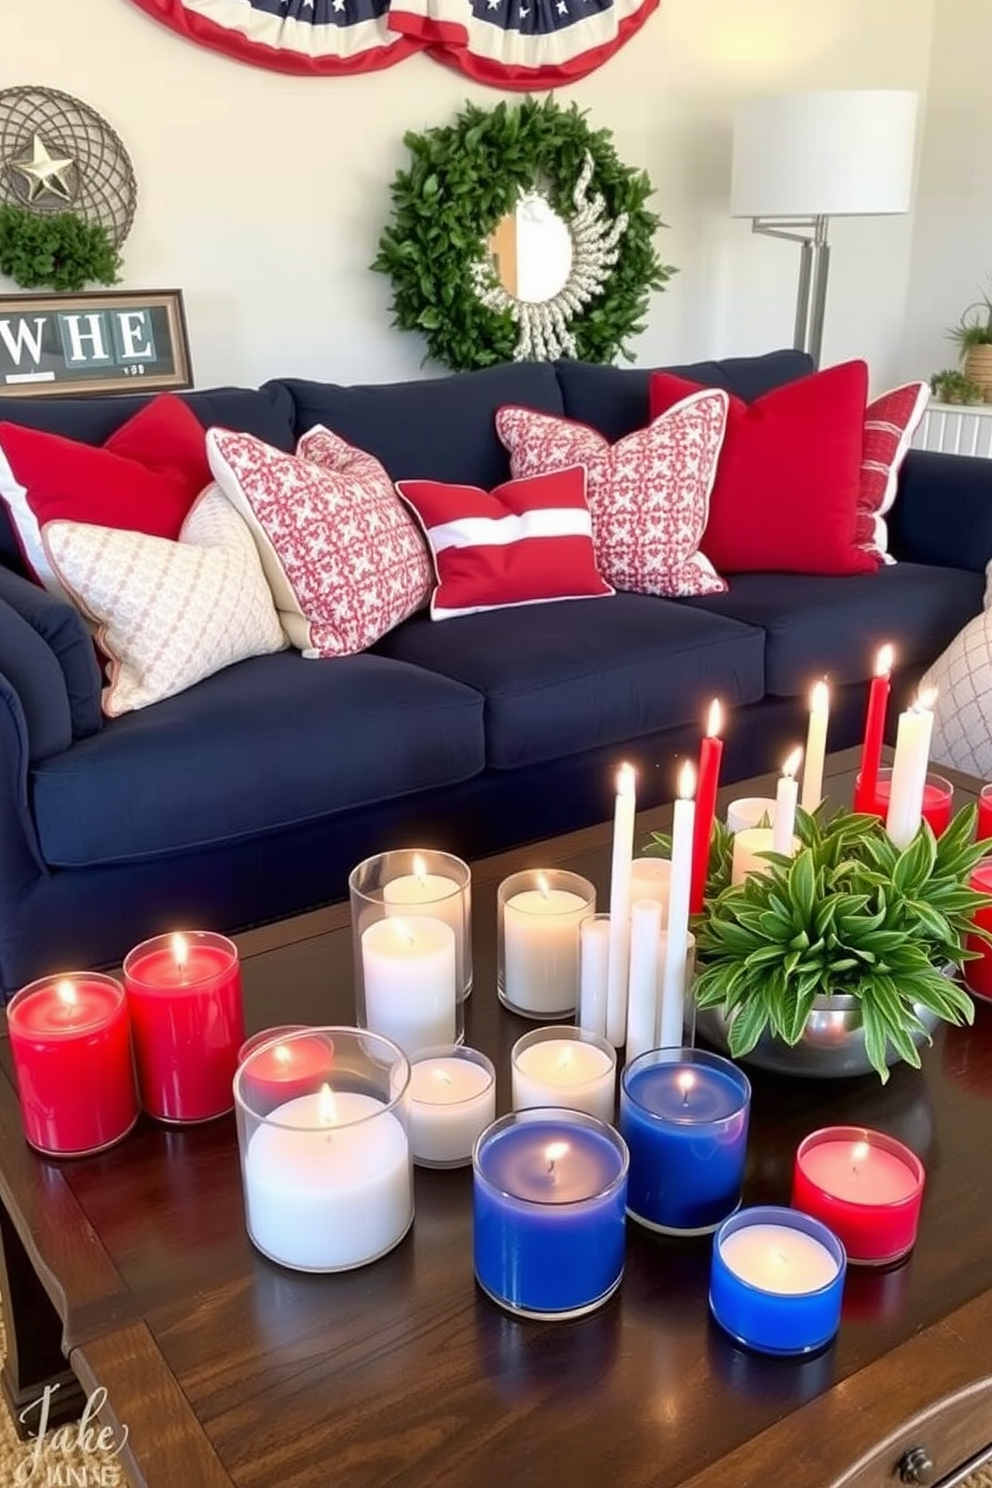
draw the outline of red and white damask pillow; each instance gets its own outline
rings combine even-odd
[[[293,644],[308,657],[333,657],[359,653],[428,602],[434,580],[430,560],[418,529],[379,461],[319,425],[300,438],[295,455],[278,450],[251,435],[217,428],[207,431],[207,454],[215,480],[252,529],[281,621]]]
[[[431,600],[431,617],[440,620],[499,608],[561,600],[608,596],[614,592],[598,572],[593,547],[584,468],[575,466],[509,482],[487,492],[479,488],[427,480],[399,481],[396,489],[415,514],[433,553],[437,585]]]
[[[512,405],[501,408],[496,415],[497,433],[509,453],[514,477],[529,477],[579,463],[585,467],[595,555],[602,577],[617,590],[668,596],[706,595],[724,592],[727,587],[700,548],[726,425],[728,397],[722,390],[704,390],[687,397],[643,428],[612,444],[598,431],[581,423]]]

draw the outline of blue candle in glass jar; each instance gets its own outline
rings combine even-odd
[[[847,1257],[842,1243],[823,1223],[797,1210],[761,1205],[730,1216],[714,1237],[709,1303],[714,1318],[739,1344],[763,1353],[787,1356],[815,1352],[830,1342],[839,1328]]]
[[[474,1263],[477,1282],[491,1298],[516,1314],[538,1318],[579,1316],[606,1301],[619,1284],[623,1273],[628,1155],[624,1140],[606,1123],[583,1113],[553,1108],[539,1108],[512,1113],[496,1121],[478,1139],[473,1156]]]
[[[750,1083],[742,1071],[728,1060],[708,1052],[689,1049],[665,1049],[646,1052],[625,1068],[621,1082],[620,1130],[629,1147],[628,1213],[639,1222],[667,1234],[710,1234],[740,1203],[745,1161],[750,1102]]]

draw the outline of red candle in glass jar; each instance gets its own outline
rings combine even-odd
[[[978,797],[978,812],[976,836],[976,840],[985,840],[992,837],[992,786],[984,785]]]
[[[198,931],[155,937],[134,948],[124,961],[125,984],[132,1028],[140,1096],[143,1108],[156,1119],[173,1122],[197,1122],[217,1117],[233,1109],[233,1079],[244,1034],[240,969],[237,950],[232,942],[219,934]]]
[[[963,961],[962,966],[963,978],[969,991],[982,998],[992,999],[992,944],[973,934],[965,937],[965,949],[978,954],[978,959]],[[972,889],[984,895],[992,895],[992,858],[977,864],[970,877],[969,885]],[[974,924],[985,931],[992,931],[992,907],[977,910],[974,916]]]
[[[930,824],[935,836],[940,837],[952,821],[954,792],[952,783],[942,777],[928,774],[925,784],[921,816]],[[888,814],[891,783],[891,770],[881,770],[878,775],[872,804],[869,811],[885,820]]]
[[[799,1145],[794,1166],[792,1205],[826,1224],[844,1244],[851,1265],[886,1265],[903,1258],[914,1246],[917,1234],[925,1175],[921,1160],[905,1145],[882,1133],[854,1127],[831,1127],[812,1133]]]
[[[7,1008],[8,1029],[26,1137],[31,1146],[48,1155],[65,1156],[95,1152],[120,1140],[134,1126],[138,1113],[128,1011],[123,987],[115,979],[95,973],[77,973],[34,981],[16,994]]]
[[[315,1082],[330,1076],[333,1060],[333,1040],[317,1029],[310,1038],[287,1036],[306,1033],[309,1025],[291,1025],[262,1031],[246,1041],[238,1054],[238,1066],[244,1064],[249,1055],[253,1056],[250,1070],[243,1073],[246,1099],[257,1109],[270,1110],[295,1097],[312,1093]]]

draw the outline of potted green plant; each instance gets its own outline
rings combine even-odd
[[[981,291],[979,300],[966,308],[957,324],[948,330],[947,335],[958,347],[963,373],[966,379],[980,387],[985,401],[992,401],[992,300],[986,292]]]
[[[930,388],[935,400],[948,404],[973,406],[982,404],[985,400],[983,389],[966,377],[964,373],[956,369],[945,369],[930,377]]]
[[[906,850],[895,849],[879,818],[842,811],[827,821],[799,810],[796,829],[801,845],[793,858],[768,853],[768,872],[749,875],[740,885],[731,884],[733,836],[719,823],[713,837],[704,912],[692,924],[696,939],[696,1002],[701,1033],[725,1045],[732,1056],[789,1072],[822,1075],[865,1073],[873,1068],[885,1082],[890,1065],[901,1059],[918,1068],[920,1048],[939,1021],[970,1023],[975,1013],[970,995],[947,974],[970,957],[964,946],[975,911],[992,901],[968,887],[971,869],[988,851],[988,843],[972,844],[975,808],[964,808],[938,841],[926,822]],[[666,839],[657,834],[648,852],[665,852]]]

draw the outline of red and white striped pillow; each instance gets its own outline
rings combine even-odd
[[[586,469],[577,465],[546,474],[510,481],[488,493],[477,487],[426,480],[398,481],[396,490],[421,524],[433,556],[437,582],[430,604],[431,618],[440,620],[498,608],[569,599],[607,596],[615,592],[602,578],[596,566],[586,494]]]
[[[892,509],[897,493],[899,472],[927,406],[929,389],[926,383],[914,382],[892,390],[869,404],[866,410],[864,426],[864,445],[856,525],[856,544],[890,565],[895,561],[888,552],[888,533],[885,515]]]

